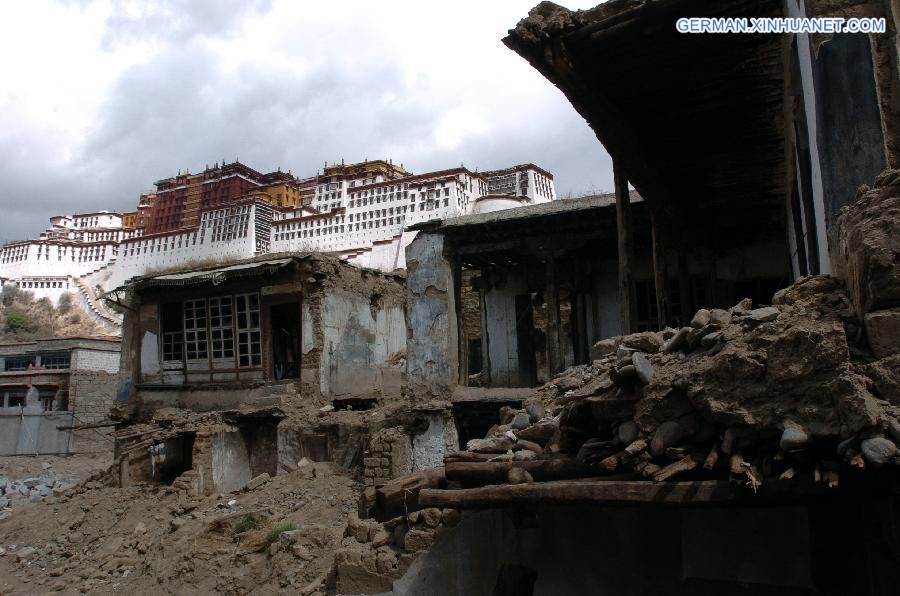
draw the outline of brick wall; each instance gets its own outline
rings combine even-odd
[[[84,349],[73,349],[71,368],[86,371],[101,371],[109,373],[117,373],[119,370],[120,351],[107,351]]]
[[[89,423],[108,419],[110,410],[115,398],[118,386],[118,374],[96,371],[75,370],[71,374],[69,384],[69,410],[75,413],[77,423]]]
[[[366,487],[381,485],[393,478],[401,476],[412,471],[412,447],[410,439],[400,428],[388,428],[380,431],[371,437],[364,456],[364,478]]]

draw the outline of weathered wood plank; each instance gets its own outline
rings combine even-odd
[[[563,480],[559,481],[509,485],[495,485],[461,490],[423,489],[418,494],[419,507],[489,508],[519,505],[548,505],[582,503],[646,503],[679,504],[699,503],[727,500],[733,496],[733,488],[728,481],[659,482],[604,480]]]
[[[595,466],[586,466],[573,459],[565,458],[527,461],[499,462],[449,462],[445,464],[445,472],[447,480],[474,483],[487,484],[506,481],[509,470],[513,468],[521,468],[527,471],[536,481],[582,478],[598,476],[599,472]]]

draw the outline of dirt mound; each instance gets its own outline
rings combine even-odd
[[[314,464],[259,484],[255,489],[193,500],[171,487],[147,483],[126,488],[108,488],[95,481],[49,501],[16,508],[8,519],[0,521],[0,593],[24,593],[54,591],[65,593],[220,593],[229,594],[298,592],[312,595],[325,583],[333,565],[333,552],[339,545],[349,514],[356,511],[358,496],[352,480],[333,472],[328,464]]]

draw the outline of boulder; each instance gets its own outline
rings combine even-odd
[[[801,449],[808,445],[810,441],[810,437],[808,433],[801,428],[793,427],[786,427],[782,433],[779,444],[782,450],[791,451]]]
[[[710,323],[719,325],[724,326],[729,325],[732,321],[732,315],[727,310],[721,309],[710,309]]]
[[[504,435],[482,439],[473,439],[468,442],[466,446],[467,450],[480,453],[504,453],[513,448],[514,443],[510,438]]]
[[[779,316],[780,312],[777,307],[769,306],[771,307],[765,307],[752,310],[745,316],[744,321],[748,321],[755,324],[774,321]]]
[[[545,445],[553,436],[558,431],[559,425],[557,419],[543,420],[517,433],[517,437],[541,445]]]
[[[688,327],[684,327],[679,329],[676,333],[665,345],[664,349],[665,353],[673,353],[682,347],[687,341],[688,335],[692,329]]]
[[[701,309],[696,312],[690,323],[690,326],[698,329],[703,327],[710,323],[710,311],[706,309]]]
[[[664,345],[661,336],[655,332],[644,332],[627,335],[621,338],[621,345],[627,348],[647,353],[654,354],[660,351]]]
[[[674,421],[666,421],[659,426],[654,434],[650,444],[651,454],[655,457],[662,455],[668,447],[674,446],[683,438],[685,433],[682,425]]]
[[[531,421],[529,415],[525,412],[518,412],[513,419],[511,423],[512,428],[516,430],[521,430],[526,428],[530,425]]]
[[[530,403],[526,405],[525,410],[528,415],[531,422],[536,422],[543,418],[545,414],[545,409],[543,403],[539,401],[535,401]]]
[[[629,445],[638,439],[640,431],[636,423],[632,420],[628,420],[619,425],[617,431],[617,438],[620,443],[624,445]]]
[[[619,344],[620,338],[616,337],[617,338],[610,338],[598,341],[591,347],[590,354],[591,360],[599,360],[608,355],[614,353]]]
[[[861,450],[866,460],[870,463],[877,467],[888,463],[897,453],[897,448],[895,444],[888,439],[881,437],[875,437],[861,441]]]
[[[652,379],[653,370],[648,358],[641,353],[634,353],[632,359],[633,365],[635,369],[635,373],[639,381],[645,385],[649,384]]]
[[[867,313],[864,319],[866,334],[871,351],[876,358],[883,358],[900,353],[900,307]]]

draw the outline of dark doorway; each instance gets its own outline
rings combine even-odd
[[[298,378],[300,370],[300,353],[301,325],[300,306],[299,301],[271,306],[270,312],[271,333],[272,341],[272,374],[274,380]]]
[[[509,406],[515,409],[519,409],[523,406],[521,401],[492,401],[476,401],[455,403],[452,407],[453,415],[457,430],[460,448],[464,448],[470,439],[482,439],[494,425],[499,424],[499,411],[502,406]]]
[[[162,483],[171,485],[175,480],[185,472],[192,469],[192,453],[195,437],[194,433],[188,433],[166,440],[159,449],[159,461],[157,471],[157,479]]]
[[[278,464],[278,434],[277,427],[280,419],[268,417],[251,418],[247,417],[237,425],[244,440],[249,458],[251,476],[255,477],[263,473],[267,473],[273,477],[277,474]]]

